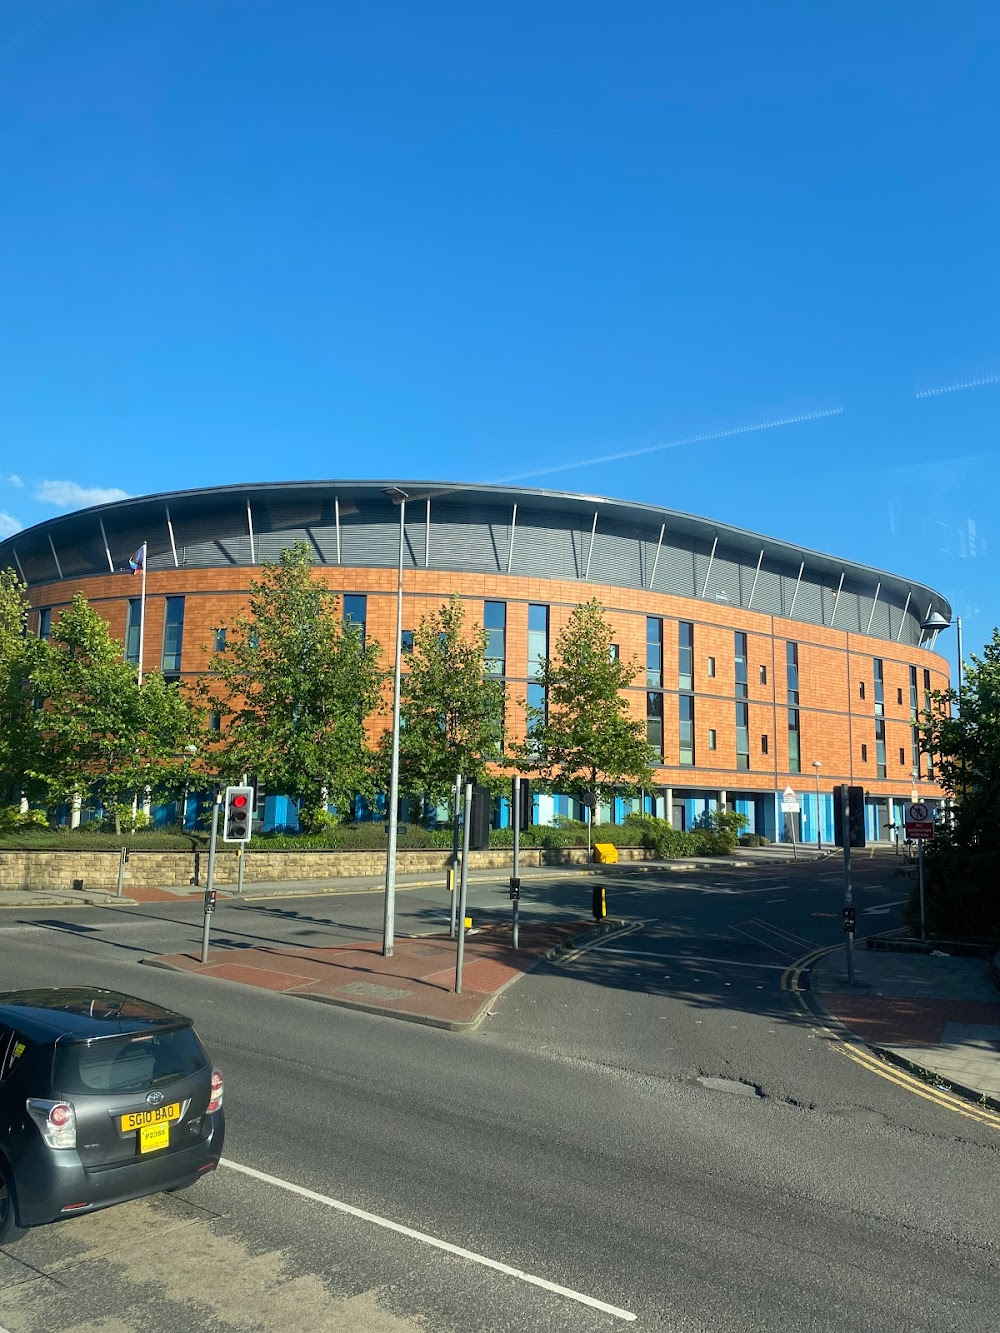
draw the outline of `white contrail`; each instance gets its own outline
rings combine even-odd
[[[831,417],[844,413],[842,406],[830,409],[764,421],[748,425],[687,437],[664,443],[558,465],[497,479],[493,484],[506,484],[598,464],[603,464],[646,455],[687,445],[729,438],[789,425]]]
[[[1000,374],[993,373],[978,378],[956,382],[948,385],[915,391],[915,398],[925,398],[991,384],[1000,383]]]

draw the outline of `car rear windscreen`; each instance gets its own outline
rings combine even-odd
[[[87,1043],[59,1043],[55,1048],[53,1071],[53,1088],[63,1094],[113,1094],[141,1091],[193,1074],[207,1066],[206,1056],[193,1030],[187,1027],[164,1032],[117,1038],[100,1038]]]

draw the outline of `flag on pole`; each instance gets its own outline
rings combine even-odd
[[[129,565],[133,574],[145,570],[147,545],[144,541],[135,554],[129,561]]]

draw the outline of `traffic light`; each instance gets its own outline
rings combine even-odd
[[[848,786],[848,845],[853,848],[864,848],[866,844],[864,806],[864,788],[857,786]],[[841,787],[837,785],[833,792],[834,826],[834,839],[837,846],[844,846]]]
[[[530,826],[532,822],[533,802],[529,781],[521,777],[519,785],[519,799],[520,803],[519,826],[522,830]]]
[[[254,789],[250,786],[229,786],[225,791],[223,806],[223,840],[227,842],[244,843],[248,842],[251,836],[252,817],[254,805]]]
[[[492,796],[489,788],[474,784],[472,795],[469,847],[474,850],[488,849],[492,806]]]

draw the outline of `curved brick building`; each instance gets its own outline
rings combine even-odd
[[[637,656],[647,667],[631,694],[634,711],[646,719],[652,747],[661,760],[645,806],[683,826],[720,801],[748,815],[752,830],[781,837],[780,793],[791,785],[802,801],[796,831],[806,842],[816,838],[817,810],[823,839],[832,839],[832,786],[845,780],[867,789],[868,838],[884,838],[915,784],[926,797],[939,795],[925,757],[917,753],[913,720],[928,691],[948,685],[947,665],[932,649],[935,631],[921,628],[934,611],[949,621],[952,609],[941,595],[915,581],[694,516],[613,499],[509,487],[400,482],[320,481],[209,488],[129,499],[52,519],[0,542],[0,566],[13,565],[27,582],[40,635],[78,589],[101,611],[133,660],[138,658],[138,591],[127,561],[144,541],[149,545],[143,667],[185,679],[204,669],[217,627],[242,610],[253,567],[299,539],[311,545],[321,579],[343,596],[344,611],[391,651],[395,627],[400,492],[406,493],[403,633],[455,590],[489,631],[488,668],[507,678],[512,699],[534,695],[533,664],[548,653],[574,604],[597,596],[605,606],[622,657]],[[567,797],[539,797],[538,818],[576,811]],[[518,735],[525,723],[512,702],[509,730]],[[616,801],[604,817],[623,818],[629,803]]]

